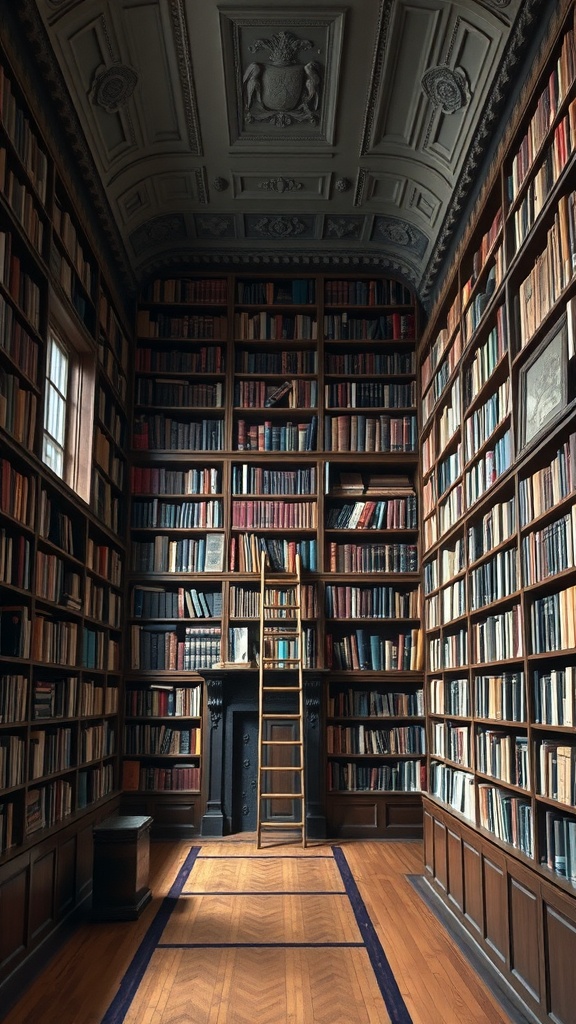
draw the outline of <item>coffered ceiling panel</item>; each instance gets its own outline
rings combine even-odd
[[[556,6],[544,0],[353,0],[342,4],[321,0],[308,5],[255,0],[251,3],[210,0],[0,0],[8,15],[20,18],[59,113],[103,226],[131,285],[163,265],[227,267],[240,261],[267,266],[287,264],[392,268],[417,287],[426,302],[507,94],[511,77],[528,43]]]

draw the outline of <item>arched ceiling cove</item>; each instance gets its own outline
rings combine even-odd
[[[222,266],[248,261],[256,266],[281,265],[289,259],[310,265],[366,265],[392,268],[406,278],[426,301],[496,122],[541,4],[538,0],[360,0],[342,4],[318,1],[310,4],[217,2],[213,0],[6,0],[15,2],[84,169],[119,255],[135,281],[164,264],[185,263]]]

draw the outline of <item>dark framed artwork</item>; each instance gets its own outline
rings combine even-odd
[[[567,317],[565,313],[543,340],[533,354],[521,368],[519,372],[518,398],[520,418],[519,423],[519,447],[522,448],[535,442],[544,432],[561,414],[568,402],[568,336]]]

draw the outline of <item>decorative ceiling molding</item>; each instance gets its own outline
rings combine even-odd
[[[437,239],[433,247],[430,259],[421,279],[419,291],[424,304],[428,306],[431,292],[435,285],[440,267],[454,236],[463,209],[469,197],[483,159],[509,90],[509,84],[515,67],[520,64],[522,56],[530,40],[529,30],[539,13],[545,6],[547,0],[526,0],[513,27],[505,54],[494,80],[476,130],[474,141],[466,157],[463,168],[451,198]]]
[[[196,155],[202,155],[202,143],[200,123],[191,57],[190,41],[186,23],[184,4],[183,0],[169,0],[169,4],[178,63],[179,77],[182,89],[188,137],[191,152]]]

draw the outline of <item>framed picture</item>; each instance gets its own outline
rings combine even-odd
[[[567,317],[565,313],[543,340],[534,353],[521,368],[519,374],[519,404],[520,416],[519,447],[522,448],[536,441],[541,435],[559,416],[568,403],[568,334]]]

